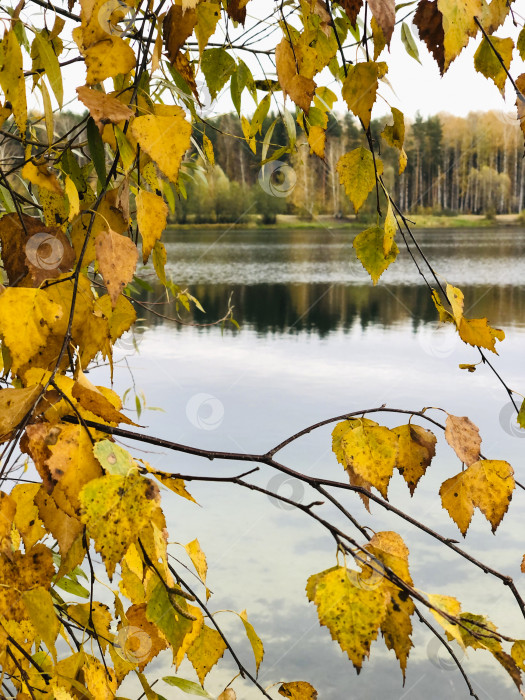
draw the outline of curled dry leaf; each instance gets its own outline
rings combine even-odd
[[[278,690],[279,694],[285,697],[291,698],[293,700],[317,700],[318,694],[314,687],[310,683],[303,681],[293,681],[295,682],[282,683]]]
[[[133,115],[132,110],[115,97],[106,94],[100,91],[85,86],[75,88],[81,101],[88,109],[100,132],[102,132],[104,125],[111,123],[115,124],[125,120],[129,120]]]
[[[448,413],[446,422],[445,437],[450,446],[453,448],[460,460],[468,466],[479,460],[481,440],[478,427],[467,417],[457,417]]]

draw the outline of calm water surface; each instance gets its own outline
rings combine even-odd
[[[196,313],[195,322],[208,323],[224,315],[230,294],[241,329],[181,327],[144,311],[135,340],[140,353],[132,353],[130,341],[121,345],[138,389],[145,392],[148,404],[165,412],[145,412],[139,421],[153,434],[192,445],[230,451],[262,452],[306,426],[333,415],[382,405],[417,410],[425,406],[442,407],[457,415],[468,415],[480,428],[485,456],[512,462],[518,479],[525,483],[524,438],[514,430],[506,393],[491,372],[481,366],[473,375],[458,369],[458,362],[478,362],[477,350],[464,346],[450,327],[439,327],[429,293],[405,250],[375,288],[353,253],[351,232],[321,231],[172,232],[167,244],[170,276],[200,299],[207,314]],[[229,486],[195,483],[187,486],[202,507],[165,495],[173,555],[185,559],[178,544],[197,537],[208,556],[211,610],[246,609],[267,650],[260,677],[263,686],[283,680],[309,680],[319,691],[320,700],[445,698],[470,696],[460,675],[423,625],[416,621],[405,686],[395,656],[378,639],[359,677],[326,628],[319,628],[315,608],[303,593],[307,577],[336,563],[332,538],[311,520],[265,496]],[[465,294],[466,314],[473,317],[486,316],[508,336],[491,358],[512,389],[525,391],[525,230],[482,230],[424,231],[417,236],[441,280],[460,286]],[[360,522],[378,530],[397,530],[410,548],[411,573],[417,589],[457,596],[466,611],[486,613],[505,634],[525,638],[524,623],[505,588],[403,521],[373,505],[369,516],[356,496],[348,494],[341,499]],[[476,513],[464,545],[471,554],[515,577],[525,595],[519,567],[524,551],[525,493],[517,491],[495,539],[485,518]],[[458,460],[440,436],[436,458],[411,499],[400,475],[393,475],[389,500],[449,538],[462,539],[458,529],[439,505],[439,483],[460,471]],[[332,455],[329,426],[301,439],[281,452],[280,460],[293,469],[344,481],[346,477]],[[519,697],[485,651],[471,652],[467,658],[457,650],[480,698]],[[157,467],[185,473],[231,475],[243,471],[239,464],[209,462],[156,450],[143,455]],[[301,485],[262,468],[253,478],[259,484],[307,503],[316,498]],[[226,611],[217,616],[247,664],[253,667],[239,620]],[[232,662],[226,656],[221,668],[211,672],[208,687],[218,694],[234,674]],[[123,391],[132,384],[125,365],[116,372],[117,389]],[[241,700],[260,697],[247,683],[234,685]],[[160,657],[150,676],[171,672],[166,658]],[[321,511],[354,535],[338,513],[326,506]],[[157,691],[171,698],[188,697],[160,683]],[[379,422],[393,428],[407,420],[386,415]],[[144,300],[161,301],[161,291],[144,292]],[[182,666],[180,675],[195,679],[191,667]],[[173,310],[157,305],[158,312],[173,315]],[[146,269],[144,278],[154,283],[154,276]]]

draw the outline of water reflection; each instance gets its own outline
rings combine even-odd
[[[231,291],[242,333],[223,333],[216,327],[205,329],[177,325],[143,310],[140,353],[129,361],[137,387],[144,390],[150,405],[162,407],[166,412],[141,415],[149,433],[187,444],[231,451],[263,452],[298,430],[329,416],[380,404],[420,410],[424,406],[442,406],[457,415],[469,415],[480,428],[484,452],[492,459],[507,459],[519,471],[524,440],[499,424],[499,416],[509,399],[494,376],[482,366],[473,376],[456,368],[459,362],[477,362],[477,351],[462,344],[451,327],[437,328],[436,314],[428,292],[407,254],[403,252],[375,289],[353,254],[351,233],[320,231],[290,232],[174,232],[168,244],[169,272],[179,284],[189,284],[207,311],[190,317],[205,323],[223,316]],[[303,595],[307,577],[335,564],[332,538],[301,514],[276,507],[268,497],[231,489],[228,485],[192,482],[188,488],[202,507],[164,495],[169,531],[174,541],[187,542],[197,536],[208,557],[212,610],[245,608],[265,643],[268,655],[261,669],[263,685],[302,678],[318,686],[322,700],[361,700],[469,697],[459,672],[442,667],[450,660],[430,659],[428,630],[416,623],[405,688],[396,660],[379,639],[374,645],[371,656],[359,677],[325,628],[319,628],[314,608]],[[467,315],[484,316],[508,332],[496,365],[514,389],[523,390],[525,379],[522,348],[525,305],[525,235],[523,231],[426,231],[421,237],[436,269],[465,291]],[[357,497],[349,495],[344,504],[360,522],[376,530],[397,530],[409,546],[412,577],[421,590],[455,595],[470,611],[487,613],[502,632],[525,638],[513,599],[503,587],[392,514],[375,509],[370,517]],[[463,546],[473,555],[514,576],[519,585],[525,516],[521,492],[516,494],[495,539],[485,518],[477,512]],[[460,471],[457,460],[440,435],[435,466],[427,471],[412,500],[399,474],[392,477],[391,502],[448,537],[460,539],[457,529],[439,505],[440,482]],[[292,468],[338,480],[346,478],[331,453],[330,426],[302,438],[282,453],[282,461]],[[504,674],[484,652],[474,652],[465,663],[479,698],[516,697]],[[170,471],[225,474],[240,473],[238,465],[149,450],[145,458],[154,466]],[[254,664],[241,629],[222,612],[220,618],[247,666]],[[227,657],[223,665],[210,673],[210,687],[219,692],[236,672]],[[168,657],[159,657],[150,678],[173,672]],[[242,684],[236,687],[241,700],[257,700],[259,693]],[[276,475],[263,468],[253,479],[266,488]],[[115,373],[121,394],[131,383],[126,372]],[[143,294],[143,301],[159,301],[163,292],[157,287]],[[383,416],[381,422],[392,427],[403,421]],[[179,674],[194,679],[192,668],[184,665]],[[343,518],[333,509],[334,522],[346,528]],[[186,697],[172,688],[169,699]],[[152,284],[155,275],[144,273]]]
[[[188,284],[205,309],[205,315],[196,310],[184,316],[186,321],[205,323],[221,318],[227,308],[230,297],[235,308],[234,317],[240,325],[264,333],[299,333],[306,331],[323,336],[335,330],[349,331],[356,326],[378,325],[387,328],[410,320],[414,332],[423,324],[436,322],[436,311],[427,288],[406,251],[402,249],[398,259],[385,273],[378,286],[373,287],[367,274],[356,259],[351,244],[353,232],[334,233],[312,231],[284,232],[227,232],[172,233],[167,245],[168,254],[173,261],[167,272],[181,285]],[[418,237],[429,252],[435,271],[446,272],[447,280],[461,287],[465,295],[465,313],[473,317],[485,317],[504,326],[524,324],[525,315],[525,231],[514,230],[450,231],[421,232]],[[141,301],[161,301],[164,293],[150,270],[144,274],[154,291],[142,291]],[[145,311],[142,315],[150,327],[165,322],[159,317]]]

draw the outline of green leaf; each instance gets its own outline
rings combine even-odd
[[[98,129],[93,119],[90,116],[87,123],[87,140],[90,153],[100,185],[104,186],[107,176],[106,172],[104,144]]]
[[[418,62],[421,64],[418,49],[409,27],[404,21],[401,28],[401,39],[404,46],[408,54]]]
[[[163,681],[170,685],[178,688],[187,694],[191,694],[202,697],[209,698],[213,700],[213,696],[208,693],[196,683],[185,679],[173,676],[162,677]]]
[[[518,425],[522,428],[525,428],[525,399],[524,399],[519,410],[519,412],[517,416],[517,421]]]
[[[133,459],[129,452],[117,444],[107,439],[95,443],[93,449],[93,453],[104,469],[106,473],[126,476],[134,464]]]
[[[510,66],[514,44],[513,40],[509,38],[499,38],[491,35],[489,42],[485,37],[474,55],[474,66],[476,70],[487,78],[492,80],[503,96],[505,92],[505,85],[507,77],[507,72]],[[501,57],[506,68],[504,68],[495,53],[496,50]]]
[[[516,45],[517,48],[519,53],[522,60],[525,60],[525,27],[523,27],[518,37]]]
[[[356,236],[353,243],[358,258],[373,280],[374,285],[377,283],[381,275],[396,258],[399,252],[397,244],[393,240],[389,252],[385,255],[385,232],[383,228],[379,226],[374,226],[367,229]]]
[[[253,78],[249,69],[243,61],[239,59],[239,63],[236,70],[231,77],[230,88],[232,101],[239,116],[240,116],[241,104],[241,99],[242,93],[250,81],[253,82]]]
[[[54,586],[59,588],[67,592],[82,598],[89,598],[90,594],[88,590],[83,586],[79,583],[68,578],[62,578],[54,583]]]
[[[57,100],[59,107],[62,108],[63,102],[63,86],[61,69],[58,58],[54,52],[52,43],[48,38],[43,36],[42,32],[37,32],[33,42],[33,47],[38,53],[41,65],[44,69],[54,94]]]
[[[370,151],[362,147],[360,147],[342,156],[337,163],[337,169],[341,183],[345,188],[346,194],[352,202],[356,213],[357,213],[366,200],[369,194],[374,188],[376,184],[376,179],[373,156]],[[383,165],[380,159],[376,156],[376,164],[378,175],[381,175],[383,171]]]
[[[251,121],[249,134],[250,138],[255,136],[257,133],[261,133],[262,124],[268,113],[271,101],[270,95],[268,93],[261,101],[257,107],[255,111]]]
[[[201,67],[205,77],[212,99],[215,99],[217,95],[224,86],[235,70],[236,66],[234,59],[230,56],[224,48],[212,48],[204,51],[201,60]]]

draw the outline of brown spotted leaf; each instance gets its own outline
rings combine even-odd
[[[480,455],[481,438],[477,427],[467,416],[461,417],[447,414],[445,433],[446,440],[453,449],[460,460],[469,466],[478,460]]]
[[[96,242],[96,256],[102,276],[112,302],[112,307],[116,306],[118,299],[125,286],[133,279],[139,254],[136,245],[127,237],[110,229],[98,235]]]
[[[435,454],[436,438],[432,432],[414,424],[408,424],[391,429],[398,437],[399,450],[398,454],[396,467],[400,472],[407,483],[412,496],[419,481],[425,472]]]

